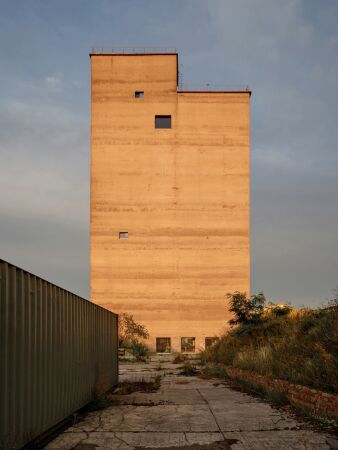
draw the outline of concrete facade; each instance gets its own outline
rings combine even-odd
[[[90,284],[92,301],[117,313],[129,312],[150,331],[149,344],[152,350],[156,350],[156,337],[170,337],[171,351],[181,351],[181,338],[195,337],[195,351],[204,347],[206,337],[213,337],[224,329],[230,316],[227,311],[225,294],[236,290],[250,292],[249,199],[249,146],[250,92],[178,92],[178,54],[139,54],[135,55],[97,54],[91,56],[91,99],[92,103],[91,132]],[[155,128],[155,115],[171,116],[172,127],[168,129]],[[121,238],[120,232],[128,232],[128,238]],[[135,97],[135,92],[144,92],[143,97]]]

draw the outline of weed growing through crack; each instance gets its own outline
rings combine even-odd
[[[189,361],[185,361],[184,365],[181,368],[181,372],[179,373],[180,375],[189,376],[193,376],[197,375],[198,371],[196,365],[194,365]]]
[[[149,393],[158,391],[161,385],[161,376],[157,375],[154,379],[150,381],[146,381],[143,379],[139,381],[131,382],[127,382],[129,381],[119,383],[118,388],[116,394],[121,395],[126,395],[130,394],[134,392],[142,392]]]
[[[187,356],[181,353],[177,353],[173,361],[174,364],[179,364],[183,363],[188,359]]]

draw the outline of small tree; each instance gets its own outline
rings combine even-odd
[[[261,291],[259,294],[251,296],[250,298],[247,298],[245,293],[242,293],[237,291],[232,294],[229,293],[226,295],[230,303],[230,307],[229,310],[235,314],[235,318],[228,321],[230,325],[246,324],[254,324],[258,323],[262,321],[262,316],[264,309],[264,307],[266,300],[264,295]]]
[[[131,314],[124,313],[119,315],[119,346],[130,347],[133,341],[137,341],[139,339],[146,339],[149,337],[149,333],[144,325],[136,322]]]
[[[137,360],[142,361],[146,361],[147,357],[148,357],[149,351],[148,346],[143,343],[136,340],[133,340],[131,343],[131,350],[133,355]]]

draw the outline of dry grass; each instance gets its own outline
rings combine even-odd
[[[179,373],[179,375],[189,376],[193,376],[197,375],[198,371],[198,370],[195,364],[194,366],[190,361],[185,361],[184,365],[180,368],[181,370]]]
[[[150,381],[140,380],[142,381],[131,382],[125,381],[127,382],[122,382],[118,384],[118,389],[116,393],[119,395],[126,395],[130,394],[134,392],[147,392],[145,393],[156,392],[160,388],[161,382],[161,376],[159,375]]]
[[[173,361],[174,364],[180,364],[184,362],[188,359],[187,356],[181,353],[177,353]]]
[[[204,362],[221,363],[267,375],[276,378],[284,379],[290,382],[307,386],[332,393],[338,393],[337,371],[338,367],[338,308],[336,304],[330,307],[314,309],[305,309],[291,312],[289,315],[277,317],[272,315],[265,318],[263,323],[252,325],[241,325],[224,336],[208,350],[203,353],[202,358]]]

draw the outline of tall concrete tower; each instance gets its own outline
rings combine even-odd
[[[210,344],[215,336],[225,329],[230,316],[227,308],[225,294],[236,290],[250,292],[249,200],[249,144],[250,96],[249,90],[179,90],[178,57],[176,52],[123,53],[102,51],[91,54],[91,168],[90,271],[91,301],[115,312],[132,314],[136,320],[146,325],[150,333],[149,344],[152,350],[160,352],[181,351],[194,352]]]

